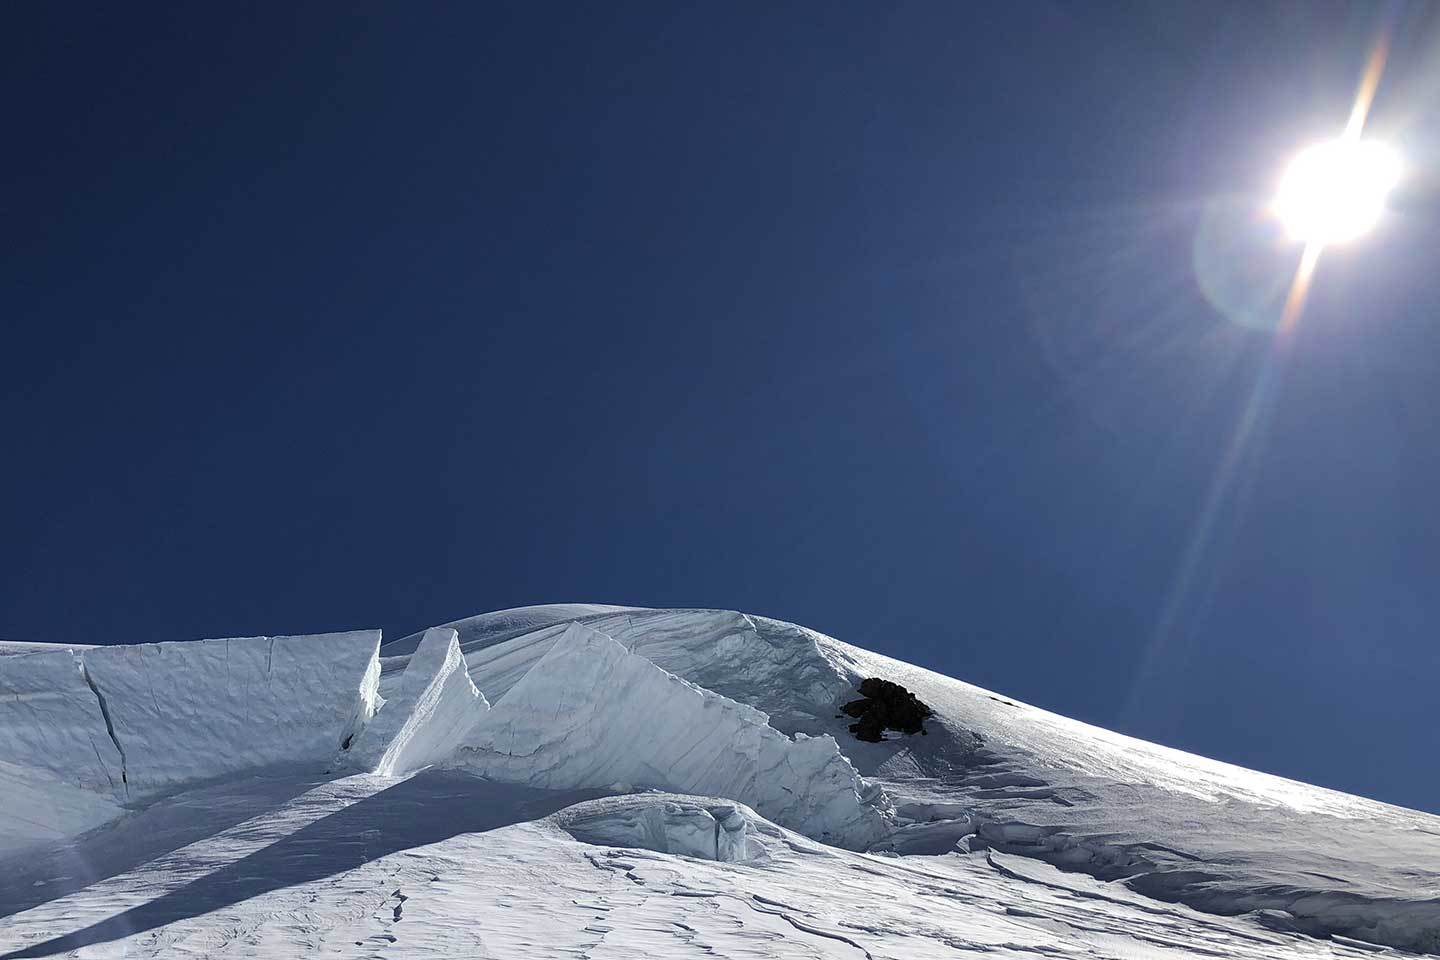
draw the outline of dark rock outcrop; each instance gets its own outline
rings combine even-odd
[[[900,684],[874,677],[862,681],[858,689],[863,698],[846,703],[842,708],[844,714],[859,719],[848,728],[860,741],[879,742],[884,740],[883,730],[891,729],[906,734],[920,733],[925,736],[924,720],[932,715],[932,710]]]

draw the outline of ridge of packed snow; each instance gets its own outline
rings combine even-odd
[[[981,688],[855,647],[797,625],[728,611],[630,609],[586,616],[585,623],[677,676],[766,711],[771,726],[788,734],[833,735],[858,772],[881,783],[894,802],[903,831],[884,842],[907,853],[988,848],[1023,855],[1214,911],[1277,910],[1311,933],[1363,934],[1405,947],[1427,944],[1440,933],[1440,827],[1434,817],[1190,755],[1057,716]],[[929,735],[869,744],[854,741],[837,709],[869,675],[902,683],[938,712]],[[494,698],[528,674],[567,628],[562,622],[517,635],[488,633],[478,617],[468,637],[460,636],[473,679]],[[1335,876],[1345,877],[1346,910],[1330,908]],[[1414,897],[1416,869],[1432,878],[1430,892]]]
[[[108,732],[99,701],[85,679],[79,657],[68,649],[7,657],[0,669],[0,797],[5,802],[0,822],[0,853],[42,841],[76,834],[117,816],[127,795],[123,758]]]
[[[425,633],[394,690],[348,751],[347,763],[350,767],[388,776],[403,775],[450,758],[490,707],[468,676],[454,629],[433,627]]]
[[[730,798],[754,807],[772,820],[827,842],[861,849],[889,830],[882,793],[862,780],[830,737],[790,739],[769,726],[765,713],[684,681],[586,625],[570,624],[538,663],[496,700],[461,753],[461,762],[487,778],[551,789],[595,787],[618,783]]]
[[[818,724],[833,713],[836,698],[850,695],[852,682],[818,647],[819,635],[793,625],[726,610],[695,609],[673,610],[569,604],[554,604],[489,614],[452,622],[473,679],[493,703],[537,663],[572,622],[584,623],[658,666],[693,683],[767,712],[771,726],[786,733],[819,731]],[[404,668],[406,657],[394,651],[413,645],[411,637],[381,647],[386,674],[394,677]],[[567,615],[578,608],[588,612],[578,617]],[[517,623],[530,625],[518,630]]]
[[[279,764],[325,763],[351,741],[375,712],[377,690],[379,630],[319,635],[239,638],[93,648],[82,655],[85,674],[103,705],[124,763],[130,794],[154,792],[239,771]]]
[[[527,606],[483,613],[439,625],[455,630],[464,651],[478,644],[530,632],[548,626],[576,621],[583,622],[591,618],[641,609],[607,604],[581,603],[560,603]],[[382,644],[381,655],[386,658],[411,654],[422,640],[426,631],[420,631]]]
[[[74,651],[88,649],[92,649],[94,645],[76,644],[69,644],[35,641],[20,641],[0,640],[0,658],[19,656],[26,656],[39,653],[55,653],[69,650]]]
[[[256,771],[313,778],[326,763],[382,774],[326,781],[337,823],[313,826],[322,839],[365,834],[337,850],[394,849],[390,837],[424,834],[447,849],[435,862],[484,886],[471,860],[482,850],[457,834],[504,828],[518,846],[500,858],[529,856],[538,847],[579,852],[572,860],[585,878],[615,877],[621,891],[680,874],[667,898],[679,906],[645,916],[675,918],[683,948],[709,949],[703,918],[685,905],[736,897],[724,885],[767,891],[745,919],[807,937],[797,955],[854,955],[892,941],[931,948],[1068,955],[1362,956],[1379,944],[1440,953],[1440,818],[1205,759],[1086,725],[804,628],[736,612],[557,604],[481,615],[380,647],[378,632],[93,649],[0,650],[0,792],[11,817],[0,821],[0,857],[42,841],[66,841],[129,810],[147,824],[150,811],[166,809],[162,794],[218,798],[245,792]],[[857,742],[838,709],[868,676],[900,683],[934,710],[925,735]],[[46,903],[36,892],[71,867],[20,869],[20,859],[5,859],[0,892],[27,903]],[[772,907],[777,889],[754,879],[774,872],[778,883],[824,885],[845,900],[842,911],[796,896],[789,906]],[[101,859],[107,843],[122,850],[128,818],[73,842]],[[317,809],[308,799],[286,814],[256,811],[257,838]],[[550,934],[530,940],[515,926],[517,954],[561,952]],[[275,867],[268,852],[235,863],[246,883]],[[602,943],[609,920],[577,928],[575,948]],[[931,907],[970,925],[960,935],[925,919]],[[963,903],[988,884],[997,899],[977,914]],[[303,882],[308,864],[341,854],[322,846],[297,858]],[[539,903],[549,870],[533,875],[525,903]],[[911,914],[885,897],[921,897],[927,908]],[[458,772],[434,780],[430,773],[398,779],[426,765]],[[625,941],[626,955],[657,951],[645,940]],[[868,858],[799,839],[874,851]],[[484,803],[516,804],[511,815],[485,812]],[[1008,919],[987,928],[997,902]]]

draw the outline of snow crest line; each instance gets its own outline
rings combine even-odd
[[[624,786],[726,798],[750,805],[769,819],[821,841],[862,850],[892,829],[888,796],[862,779],[831,736],[789,738],[769,725],[766,713],[676,676],[592,628],[572,622],[538,661],[498,699],[461,752],[458,761],[484,777],[549,789]]]

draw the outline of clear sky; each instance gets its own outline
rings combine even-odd
[[[1435,709],[1440,675],[1438,210],[1413,189],[1372,235],[1323,257],[1303,320],[1284,344],[1266,318],[1296,256],[1257,216],[1291,152],[1341,128],[1383,15],[1395,40],[1371,124],[1400,143],[1413,172],[1435,169],[1436,6],[1297,4],[918,3],[402,4],[7,4],[0,14],[4,115],[0,343],[0,636],[21,641],[134,642],[382,626],[390,636],[489,609],[560,600],[736,608],[788,619],[1070,715],[1200,753],[1412,806],[1440,811]]]

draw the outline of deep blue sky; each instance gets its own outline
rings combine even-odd
[[[1341,126],[1382,7],[1055,3],[531,4],[7,5],[0,17],[4,110],[0,504],[0,637],[99,644],[380,626],[390,635],[489,609],[560,600],[738,608],[792,620],[1074,716],[1208,755],[1421,808],[1440,810],[1434,712],[1440,668],[1440,448],[1436,442],[1440,217],[1413,201],[1361,243],[1326,255],[1300,332],[1282,349],[1271,331],[1236,322],[1237,305],[1294,263],[1253,218],[1290,151]],[[1434,162],[1433,27],[1399,7],[1396,50],[1374,115],[1422,170]],[[1217,472],[1248,408],[1259,413],[1207,525],[1201,523]]]

